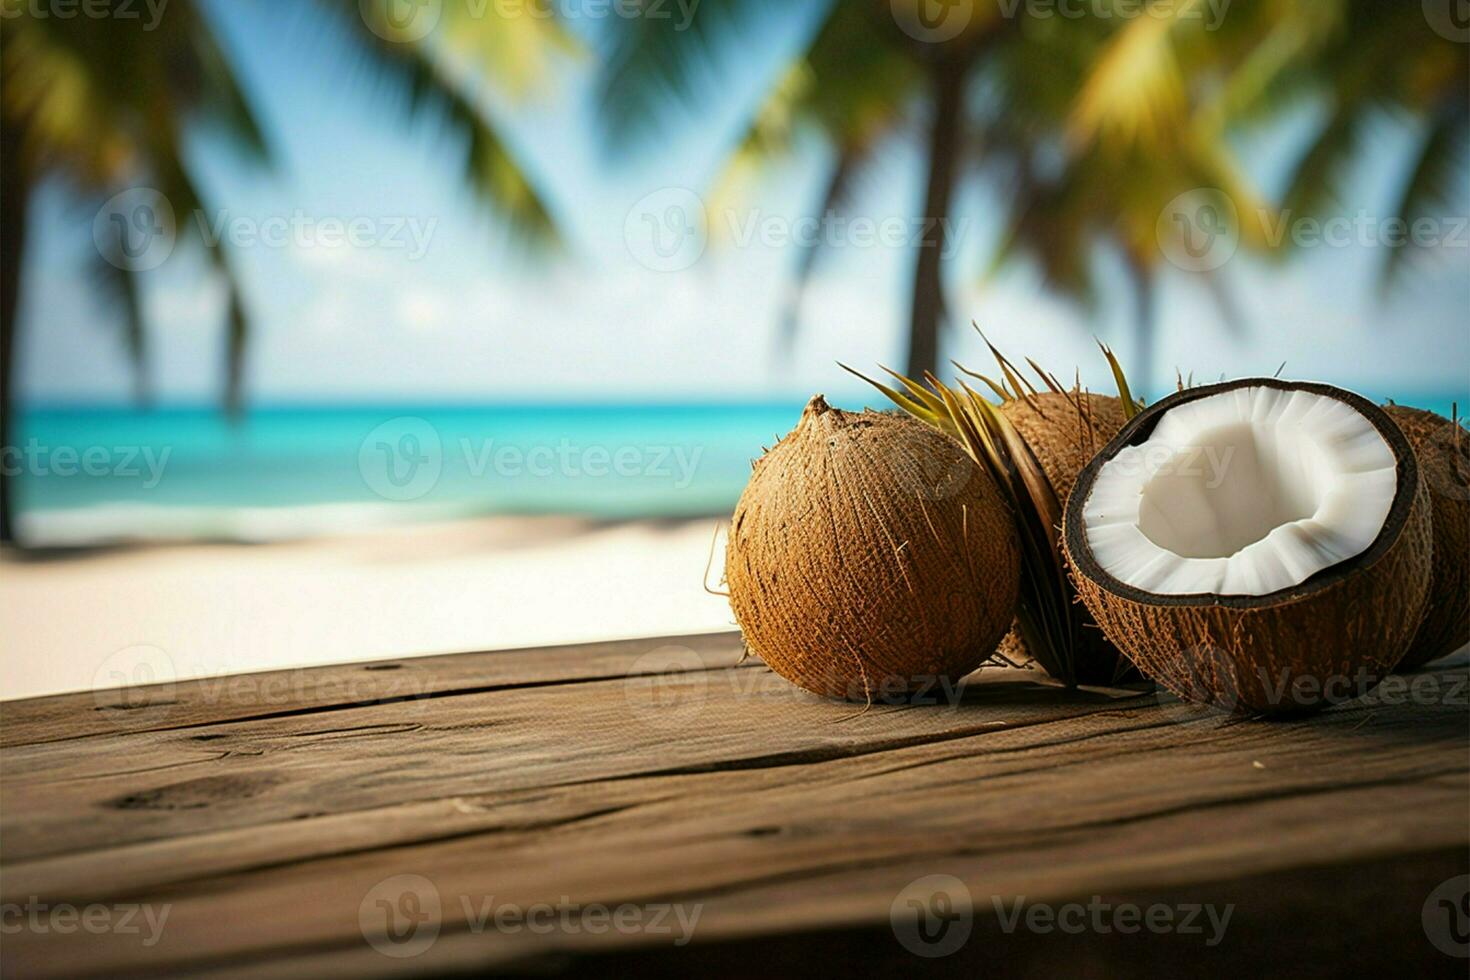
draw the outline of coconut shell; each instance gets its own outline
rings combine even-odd
[[[1116,435],[1126,421],[1121,398],[1074,390],[1066,393],[1049,391],[1006,401],[1000,408],[1035,456],[1060,502],[1064,506],[1080,473],[1094,455]],[[1075,652],[1076,679],[1083,684],[1107,684],[1113,681],[1119,659],[1118,651],[1106,642],[1099,631],[1084,624]],[[997,651],[1006,660],[1021,664],[1035,660],[1017,624],[1013,624]]]
[[[1046,392],[1004,402],[1000,410],[1017,430],[1040,464],[1060,502],[1065,504],[1080,473],[1096,453],[1111,441],[1125,423],[1125,416],[1120,398],[1075,391],[1066,393]]]
[[[758,461],[732,520],[724,570],[732,606],[748,647],[778,674],[813,693],[860,701],[926,690],[957,680],[990,657],[1015,614],[1020,578],[1019,540],[1012,516],[988,473],[941,432],[905,416],[868,411],[859,414],[831,409],[819,395],[811,400],[796,428]]]
[[[1328,386],[1260,378],[1182,390],[1135,416],[1083,471],[1066,509],[1063,540],[1079,594],[1106,636],[1147,675],[1180,698],[1243,714],[1283,715],[1301,713],[1367,693],[1401,661],[1417,631],[1429,591],[1432,539],[1429,490],[1405,436],[1381,409],[1359,396]],[[1109,576],[1094,557],[1086,539],[1083,509],[1101,466],[1127,446],[1144,441],[1164,414],[1184,402],[1249,385],[1304,390],[1343,400],[1367,418],[1389,445],[1399,464],[1395,497],[1382,530],[1366,552],[1317,573],[1298,585],[1262,596],[1150,594]]]
[[[1470,641],[1470,435],[1449,420],[1431,412],[1391,404],[1383,409],[1400,427],[1412,447],[1428,487],[1432,514],[1433,542],[1432,581],[1424,618],[1407,655],[1399,665],[1400,670],[1412,669],[1454,652]]]

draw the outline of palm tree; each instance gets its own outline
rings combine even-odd
[[[1417,120],[1422,131],[1387,219],[1397,219],[1410,227],[1419,219],[1440,219],[1455,213],[1455,194],[1462,191],[1466,155],[1470,148],[1470,45],[1440,32],[1429,18],[1429,6],[1413,4],[1379,4],[1366,0],[1336,0],[1316,15],[1325,21],[1302,57],[1306,65],[1280,73],[1277,101],[1314,98],[1326,104],[1325,119],[1294,170],[1284,205],[1298,215],[1319,215],[1340,209],[1341,183],[1376,121],[1395,116]],[[1411,247],[1390,248],[1379,279],[1385,291],[1401,283],[1417,250]]]
[[[1325,98],[1332,110],[1316,144],[1304,158],[1284,203],[1299,212],[1330,207],[1333,178],[1357,153],[1356,136],[1378,111],[1406,111],[1430,120],[1422,151],[1401,196],[1400,213],[1409,218],[1442,205],[1466,141],[1466,46],[1434,34],[1417,4],[1387,5],[1365,0],[1285,0],[1234,4],[1217,24],[1198,0],[1158,6],[1131,18],[1090,7],[1082,17],[1000,17],[1001,4],[955,1],[946,8],[968,25],[954,39],[921,43],[894,26],[924,0],[879,3],[838,0],[790,71],[775,81],[733,156],[730,170],[742,173],[785,151],[800,126],[820,132],[833,148],[833,166],[817,214],[840,209],[876,144],[895,135],[918,135],[926,162],[925,221],[947,217],[956,181],[966,164],[991,171],[1009,184],[1007,234],[991,270],[1024,255],[1036,260],[1052,289],[1089,305],[1097,299],[1100,253],[1111,251],[1121,259],[1134,298],[1137,360],[1130,373],[1146,384],[1151,380],[1158,282],[1164,273],[1158,219],[1179,194],[1212,187],[1234,206],[1240,246],[1265,251],[1276,245],[1266,227],[1274,213],[1231,151],[1233,135],[1272,120],[1297,103]],[[684,33],[657,19],[628,21],[615,38],[604,81],[606,129],[622,141],[638,140],[677,98],[692,103],[715,87],[723,48],[748,39],[770,6],[757,0],[704,3]],[[940,240],[916,255],[907,376],[918,377],[936,366],[939,328],[944,319]],[[810,248],[797,262],[797,287],[786,318],[786,337],[817,256]],[[1233,327],[1240,321],[1222,278],[1203,277]],[[1409,249],[1390,252],[1387,274],[1399,272]]]
[[[1271,208],[1254,187],[1231,151],[1228,137],[1243,110],[1232,101],[1244,66],[1257,54],[1258,25],[1248,15],[1265,9],[1232,10],[1235,20],[1208,27],[1196,2],[1161,9],[1161,14],[1120,22],[1089,18],[1074,23],[1071,29],[1014,51],[1018,64],[997,70],[997,106],[989,126],[995,161],[1010,178],[1008,233],[992,262],[992,272],[1023,255],[1036,261],[1049,288],[1090,308],[1097,301],[1101,254],[1112,251],[1125,273],[1134,308],[1135,340],[1130,376],[1146,387],[1152,379],[1157,316],[1156,290],[1166,267],[1164,246],[1178,233],[1160,221],[1175,200],[1206,189],[1230,204],[1236,220],[1230,230],[1246,248],[1266,249]],[[1199,267],[1230,324],[1239,325],[1229,293],[1212,268]],[[1045,62],[1053,84],[1039,89],[1024,83],[1024,65]]]
[[[22,7],[0,20],[0,235],[0,446],[13,446],[18,296],[25,256],[27,214],[35,189],[47,178],[58,178],[81,200],[99,204],[124,188],[143,182],[157,189],[181,216],[204,210],[206,196],[181,146],[185,127],[196,120],[228,135],[246,157],[268,166],[271,154],[231,66],[197,0],[172,0],[157,24],[147,31],[136,19],[116,16],[53,17]],[[448,132],[466,141],[466,179],[470,187],[525,236],[544,241],[554,237],[552,222],[539,194],[501,138],[472,85],[485,76],[511,91],[522,90],[539,75],[547,57],[571,43],[545,9],[510,18],[476,17],[463,5],[445,3],[439,28],[427,34],[389,16],[391,0],[360,6],[358,0],[320,0],[320,7],[358,47],[377,75],[409,92],[412,109],[428,109],[447,121]],[[241,411],[249,315],[233,257],[221,242],[201,242],[228,291],[228,338],[223,387],[223,407],[233,415]],[[147,396],[141,273],[100,254],[96,267],[119,301],[140,398]],[[0,474],[0,541],[14,541],[12,485]],[[181,234],[195,222],[179,221]]]
[[[916,13],[928,0],[841,2],[832,3],[806,50],[772,88],[731,158],[734,172],[750,169],[787,150],[789,132],[803,126],[820,132],[834,148],[834,162],[817,213],[824,217],[841,208],[879,143],[908,127],[921,132],[925,151],[925,203],[920,217],[925,233],[915,258],[908,341],[907,373],[920,377],[937,364],[940,330],[945,318],[942,279],[946,231],[967,150],[968,91],[978,65],[1021,36],[1017,20],[1004,16],[1000,5],[984,0],[953,0],[944,16],[958,29],[926,34]],[[604,125],[620,149],[649,134],[651,121],[662,119],[674,100],[715,89],[710,77],[720,71],[719,49],[774,9],[762,0],[719,0],[698,5],[686,30],[662,17],[623,18],[617,26],[603,76]],[[816,253],[809,248],[801,258],[787,321],[793,324],[801,290],[815,267]]]
[[[802,125],[820,132],[834,148],[834,163],[817,214],[841,210],[873,149],[890,136],[917,135],[923,146],[926,172],[923,223],[934,231],[916,253],[906,374],[914,378],[936,368],[945,313],[942,259],[955,186],[968,167],[995,170],[1012,182],[1010,233],[996,264],[1027,252],[1038,258],[1051,286],[1085,302],[1094,297],[1092,252],[1110,240],[1120,246],[1139,307],[1140,350],[1150,350],[1157,260],[1156,218],[1173,196],[1196,186],[1226,187],[1242,200],[1242,211],[1256,216],[1259,203],[1230,158],[1219,121],[1185,126],[1193,104],[1180,97],[1184,71],[1171,56],[1182,35],[1222,73],[1239,45],[1214,49],[1198,40],[1206,23],[1195,1],[1169,6],[1169,16],[1108,17],[1091,8],[1081,16],[1025,21],[1026,11],[1007,17],[1002,4],[958,1],[944,9],[965,28],[953,37],[912,29],[907,14],[926,0],[899,0],[893,3],[836,3],[793,68],[773,86],[732,158],[730,170],[740,174],[788,150],[791,131]],[[681,34],[655,22],[630,24],[616,41],[605,80],[607,128],[616,135],[638,137],[675,95],[699,93],[718,64],[714,49],[765,11],[757,0],[728,0],[717,8],[700,7],[690,30]],[[794,331],[801,294],[815,267],[817,250],[808,247],[797,263],[797,283],[785,317],[784,339]],[[1243,235],[1250,245],[1263,241],[1258,222]]]
[[[1009,238],[996,264],[1025,253],[1037,259],[1053,289],[1088,303],[1095,298],[1096,247],[1110,243],[1121,256],[1136,298],[1137,356],[1132,373],[1147,384],[1156,325],[1154,292],[1163,270],[1156,223],[1177,195],[1210,187],[1233,206],[1242,247],[1285,252],[1293,240],[1271,235],[1268,225],[1292,217],[1324,215],[1339,208],[1339,180],[1362,150],[1361,136],[1378,115],[1396,114],[1424,119],[1426,132],[1398,196],[1395,216],[1410,224],[1418,217],[1443,215],[1466,148],[1470,103],[1464,81],[1470,70],[1467,48],[1435,33],[1418,6],[1376,4],[1359,0],[1293,0],[1236,8],[1210,33],[1196,17],[1138,19],[1099,39],[1074,30],[1069,39],[1094,49],[1046,62],[1076,94],[1069,105],[1006,106],[1005,119],[1045,116],[1063,124],[1062,166],[1036,167],[1037,146],[1023,135],[997,142],[1023,148],[1013,162],[1017,173]],[[1294,170],[1279,212],[1256,192],[1229,149],[1233,133],[1275,119],[1307,102],[1327,105],[1327,117]],[[1399,280],[1414,249],[1391,249],[1382,271],[1384,286]],[[1240,326],[1230,295],[1216,274],[1204,276],[1230,325]]]

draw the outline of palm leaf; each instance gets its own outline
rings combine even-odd
[[[408,94],[407,110],[411,114],[437,115],[451,132],[464,138],[464,175],[468,186],[495,209],[511,231],[529,245],[544,246],[557,242],[557,228],[545,200],[500,133],[490,107],[476,94],[478,79],[468,67],[494,61],[487,53],[502,49],[504,40],[496,32],[515,29],[520,22],[548,23],[544,17],[455,19],[452,4],[445,4],[453,42],[436,43],[436,34],[424,39],[387,40],[365,28],[356,2],[333,0],[322,8],[336,15],[345,34],[356,40],[379,85]],[[537,28],[537,61],[570,46],[554,28]]]
[[[1194,12],[1199,0],[1183,0],[1168,5],[1151,4],[1145,16],[1138,16],[1119,29],[1080,88],[1066,129],[1073,144],[1084,144],[1105,136],[1113,143],[1126,143],[1138,140],[1157,147],[1170,132],[1169,124],[1182,115],[1185,102],[1185,80],[1174,50],[1171,34],[1177,23]]]
[[[1470,143],[1470,114],[1465,103],[1449,102],[1433,122],[1421,146],[1411,174],[1402,189],[1399,201],[1393,213],[1410,229],[1421,218],[1441,219],[1451,212],[1451,201],[1461,187],[1467,147]],[[1401,283],[1410,258],[1416,254],[1416,244],[1411,240],[1408,244],[1390,249],[1382,272],[1380,286],[1386,292]]]
[[[610,43],[605,51],[599,86],[602,129],[611,148],[626,149],[664,120],[671,104],[692,108],[714,89],[725,58],[757,20],[777,8],[770,0],[703,0],[690,8],[693,12],[686,25],[673,16],[623,16],[612,19]],[[651,0],[638,0],[640,7],[651,7]]]

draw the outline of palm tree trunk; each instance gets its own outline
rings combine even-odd
[[[7,472],[12,463],[8,448],[16,446],[15,417],[18,408],[15,386],[19,373],[16,364],[16,324],[30,193],[30,187],[19,156],[22,134],[21,127],[7,116],[0,123],[0,455],[0,513],[0,543],[13,544],[15,540],[14,481]]]
[[[1135,353],[1129,372],[1130,378],[1136,375],[1135,394],[1151,400],[1157,325],[1156,297],[1152,272],[1144,262],[1130,256],[1127,261],[1133,292],[1135,320]]]
[[[968,57],[942,58],[930,66],[934,111],[927,149],[928,168],[923,231],[916,264],[911,312],[907,375],[918,380],[927,371],[936,371],[938,366],[940,328],[944,320],[945,308],[942,268],[947,236],[947,227],[958,166],[959,149],[963,141],[964,85],[972,59]]]

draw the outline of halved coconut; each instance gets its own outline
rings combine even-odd
[[[1460,649],[1470,642],[1470,438],[1454,421],[1423,410],[1391,404],[1384,409],[1404,433],[1414,451],[1430,494],[1434,548],[1430,595],[1423,621],[1410,649],[1397,670],[1408,671]]]
[[[1407,651],[1419,624],[1430,581],[1431,538],[1429,498],[1418,466],[1403,433],[1381,409],[1355,394],[1329,386],[1269,379],[1249,379],[1181,391],[1137,415],[1082,472],[1065,511],[1064,542],[1081,597],[1106,636],[1146,673],[1180,697],[1244,713],[1293,713],[1363,694],[1391,671]]]

